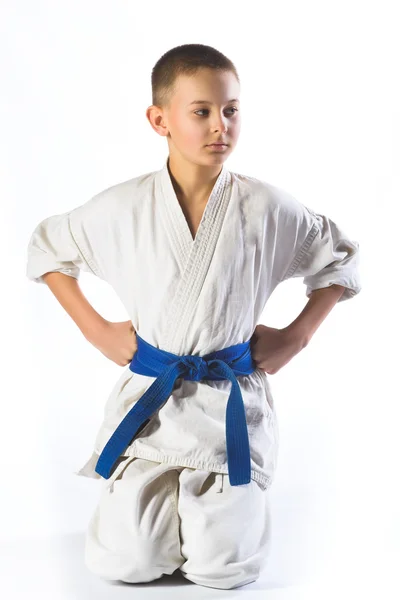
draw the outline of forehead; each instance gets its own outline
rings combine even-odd
[[[172,98],[174,102],[180,105],[184,104],[185,106],[199,100],[208,101],[212,103],[227,103],[234,99],[239,100],[240,86],[233,72],[227,71],[219,71],[208,69],[202,69],[193,75],[179,75],[175,82],[175,92]]]

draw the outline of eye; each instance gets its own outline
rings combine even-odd
[[[197,114],[199,112],[205,112],[203,111],[209,112],[208,109],[201,109],[197,111],[196,110],[194,114]],[[236,107],[232,107],[229,109],[227,110],[233,110],[234,112],[238,112],[238,109]],[[202,116],[204,115],[199,115]]]

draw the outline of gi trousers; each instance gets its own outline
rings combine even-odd
[[[270,488],[263,490],[253,479],[248,485],[230,486],[228,475],[151,461],[135,457],[120,457],[120,462],[109,479],[102,481],[104,485],[97,507],[89,523],[85,541],[85,565],[91,572],[104,579],[135,583],[151,582],[178,569],[186,579],[203,586],[222,589],[232,589],[256,581],[269,556],[271,533]]]

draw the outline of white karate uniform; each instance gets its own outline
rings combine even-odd
[[[339,302],[352,298],[361,290],[359,268],[359,246],[333,221],[305,206],[285,191],[259,179],[232,172],[223,166],[209,198],[194,240],[168,174],[168,158],[162,169],[139,176],[104,190],[79,207],[43,220],[32,233],[28,248],[27,277],[41,284],[44,272],[56,271],[78,278],[81,269],[92,273],[110,284],[124,305],[137,333],[150,344],[172,353],[203,355],[250,340],[267,300],[279,283],[292,277],[303,277],[307,297],[316,289],[338,284],[346,288]],[[218,474],[229,486],[225,430],[226,406],[231,387],[231,381],[206,380],[196,381],[177,379],[171,395],[130,444],[122,455],[165,466],[154,467],[154,472],[179,472],[187,483],[197,477],[193,470]],[[246,413],[251,455],[251,483],[246,486],[252,496],[256,488],[266,493],[272,482],[277,464],[279,437],[275,406],[267,373],[257,368],[251,375],[238,378]],[[104,417],[95,441],[92,455],[76,474],[100,479],[94,469],[99,455],[119,423],[156,379],[132,372],[127,365],[105,403]],[[129,460],[129,468],[138,468],[143,461]],[[243,566],[243,581],[250,577]],[[240,487],[228,493],[241,495]],[[239,530],[238,544],[245,534]],[[138,483],[137,492],[145,484]]]

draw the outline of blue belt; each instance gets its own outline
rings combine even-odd
[[[181,356],[156,348],[136,334],[137,349],[129,366],[130,370],[136,373],[157,378],[127,414],[107,442],[97,462],[95,471],[108,480],[117,460],[131,442],[139,429],[144,427],[154,412],[162,406],[172,393],[177,378],[194,381],[203,379],[216,380],[231,380],[232,384],[226,411],[226,441],[229,477],[230,485],[235,486],[249,483],[251,471],[250,462],[250,449],[245,411],[241,391],[235,376],[250,375],[256,368],[251,355],[249,341],[231,346],[204,356],[186,355]]]

